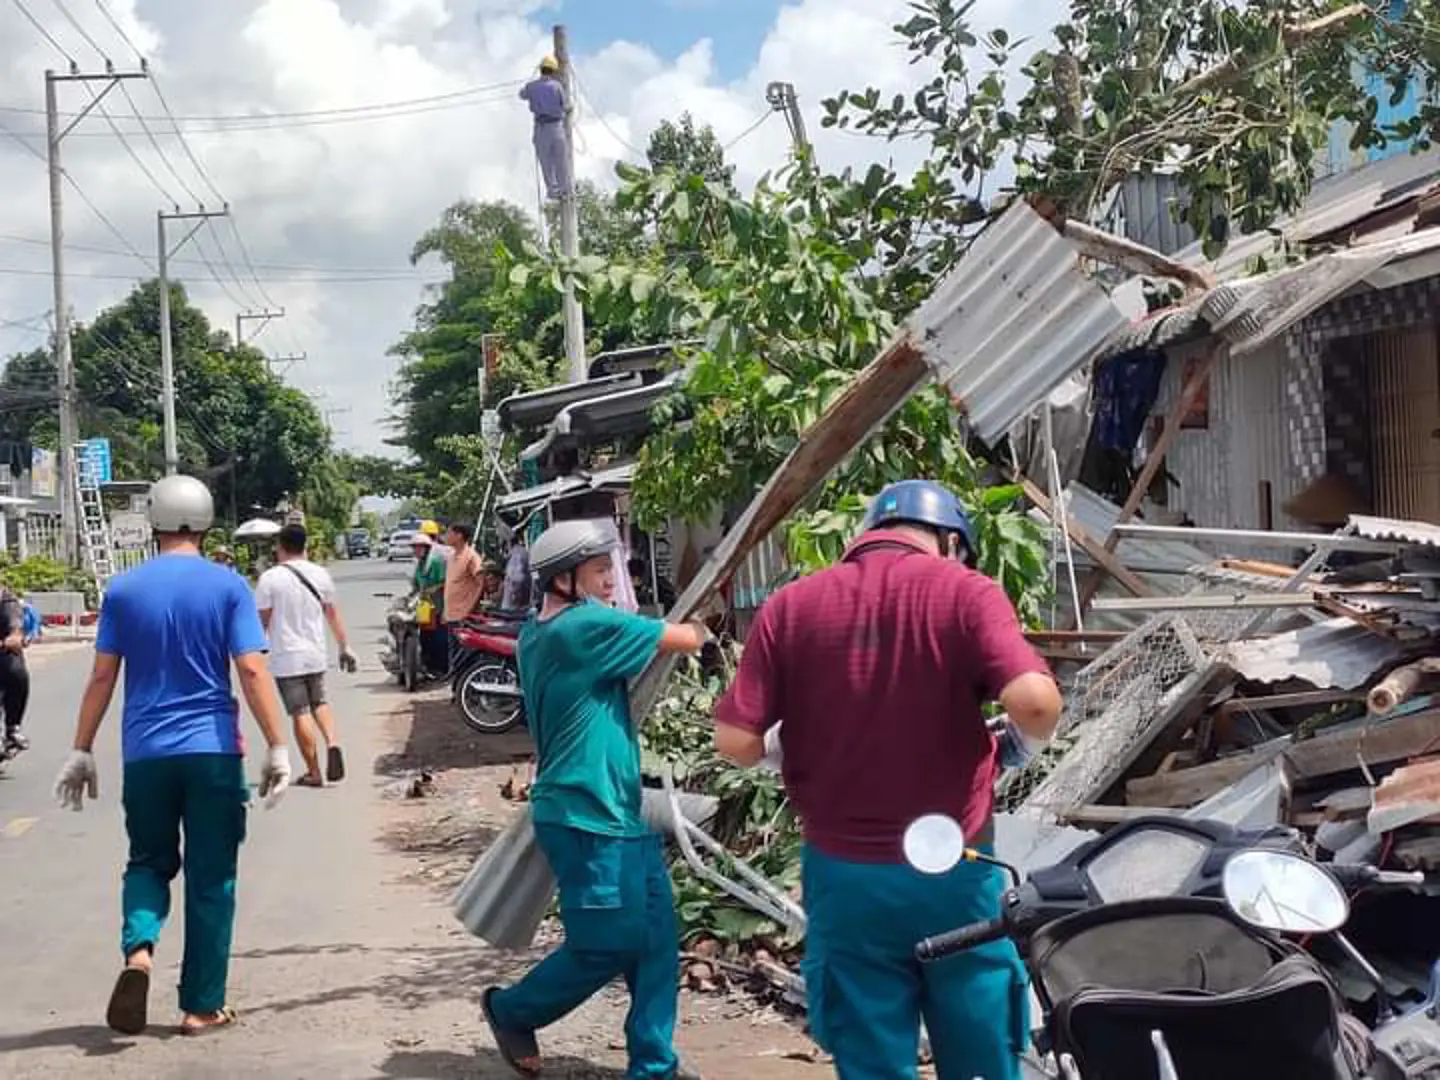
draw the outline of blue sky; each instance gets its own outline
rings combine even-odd
[[[712,40],[718,79],[724,82],[736,80],[754,64],[760,46],[782,6],[782,0],[562,0],[558,17],[569,26],[574,50],[594,53],[618,38],[646,44],[666,60],[673,60],[704,37]]]

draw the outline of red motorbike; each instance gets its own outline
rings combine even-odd
[[[452,697],[468,727],[481,734],[501,734],[525,721],[524,704],[520,689],[515,655],[519,629],[529,612],[496,612],[472,619],[451,629],[458,648],[451,675]]]

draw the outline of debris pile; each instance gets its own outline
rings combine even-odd
[[[1018,817],[1048,824],[1100,828],[1149,813],[1217,816],[1250,828],[1282,823],[1313,830],[1318,846],[1342,861],[1381,861],[1409,869],[1440,870],[1440,528],[1424,523],[1356,516],[1334,534],[1292,534],[1091,523],[1122,538],[1113,556],[1147,584],[1147,596],[1112,597],[1101,587],[1088,611],[1078,597],[1057,598],[1057,623],[1078,613],[1088,627],[1034,634],[1066,685],[1067,708],[1053,747],[1024,770],[1008,773],[996,787],[1001,806]],[[1081,520],[1105,501],[1073,484],[1064,501]],[[1282,554],[1280,560],[1225,555],[1260,544]],[[1220,553],[1193,562],[1208,546]]]

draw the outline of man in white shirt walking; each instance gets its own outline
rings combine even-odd
[[[335,586],[328,571],[306,559],[307,532],[301,524],[289,524],[276,537],[277,564],[262,574],[256,588],[256,605],[270,639],[270,664],[282,702],[294,722],[296,740],[308,769],[294,784],[319,788],[344,778],[344,764],[333,715],[325,694],[325,673],[328,667],[326,633],[327,623],[339,647],[339,665],[346,672],[356,671],[357,661],[348,646],[345,628],[335,602]],[[317,744],[311,725],[311,717],[326,742],[327,758],[322,775]]]

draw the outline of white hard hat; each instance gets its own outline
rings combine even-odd
[[[213,498],[207,486],[197,478],[181,475],[164,477],[152,485],[147,496],[147,516],[152,529],[158,533],[203,533],[212,526],[214,519]]]

